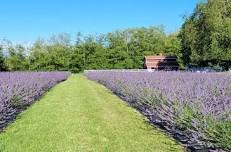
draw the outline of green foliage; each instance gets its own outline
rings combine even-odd
[[[19,108],[23,108],[24,105],[23,104],[21,97],[20,97],[16,95],[15,95],[13,96],[12,96],[11,100],[10,100],[12,105],[15,107]]]
[[[83,51],[80,47],[76,46],[77,47],[73,47],[70,51],[70,57],[69,55],[70,59],[69,65],[68,67],[71,72],[76,73],[80,72],[84,70],[84,55]]]
[[[191,107],[187,105],[185,105],[182,110],[181,113],[179,113],[177,118],[176,119],[177,124],[181,127],[180,128],[184,130],[188,128],[192,128],[191,123],[193,119],[197,118],[199,114]]]
[[[69,39],[70,39],[67,34],[59,34],[59,35],[51,37],[50,42],[48,44],[41,40],[37,40],[34,44],[30,52],[29,59],[30,67],[29,65],[30,70],[43,71],[64,71],[69,70],[69,62],[71,51],[71,47],[69,43]]]
[[[176,122],[179,127],[180,125],[180,129],[187,131],[187,128],[189,128],[193,130],[195,128],[199,128],[202,130],[204,130],[203,134],[200,136],[205,140],[206,140],[216,147],[219,148],[228,150],[231,149],[231,125],[230,121],[221,120],[219,121],[218,119],[216,120],[208,115],[209,116],[204,116],[201,114],[197,112],[196,108],[195,108],[188,106],[184,106],[184,107],[180,113],[179,113],[177,119],[176,117]]]
[[[177,55],[179,59],[181,58],[180,45],[180,40],[176,34],[166,35],[164,31],[163,27],[150,27],[146,28],[136,28],[117,31],[106,34],[83,36],[79,32],[77,35],[76,44],[71,43],[71,39],[69,35],[64,33],[52,36],[49,41],[46,41],[39,39],[28,49],[20,45],[13,46],[10,42],[7,47],[8,53],[6,63],[8,70],[13,71],[31,70],[36,71],[70,71],[75,73],[80,72],[86,69],[132,69],[143,68],[144,60],[144,55],[153,55],[161,53],[165,53],[167,55]]]
[[[216,147],[221,147],[227,149],[225,150],[230,150],[231,148],[231,122],[229,121],[216,121],[209,119],[206,121],[208,122],[208,126],[206,132],[206,137],[208,140],[216,145]]]
[[[5,69],[4,60],[5,62],[5,60],[2,48],[1,47],[0,45],[0,71],[4,71]]]
[[[129,29],[122,31],[117,31],[113,33],[109,33],[107,36],[109,45],[109,57],[108,57],[110,68],[124,68],[128,69],[135,68],[135,69],[139,68],[143,68],[144,60],[144,56],[147,55],[153,55],[161,53],[168,55],[174,54],[177,55],[180,53],[180,41],[177,36],[173,34],[168,36],[165,33],[162,27],[150,27],[148,28],[139,28]]]
[[[201,66],[224,66],[227,70],[231,64],[231,5],[231,0],[209,0],[205,2],[198,4],[193,14],[189,17],[188,17],[183,25],[180,33],[180,37],[182,41],[182,49],[183,59],[185,64],[190,64],[188,63],[195,64]]]
[[[27,62],[25,52],[26,54],[26,49],[21,45],[16,45],[15,47],[11,46],[8,47],[8,53],[9,53],[7,57],[6,58],[6,66],[8,70],[13,71],[17,71],[26,70],[27,68],[27,64],[28,64]]]

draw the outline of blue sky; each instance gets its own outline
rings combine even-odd
[[[69,33],[74,37],[77,32],[81,32],[86,34],[103,33],[109,32],[118,29],[123,29],[133,27],[137,27],[157,25],[163,25],[168,33],[178,30],[183,22],[183,16],[191,14],[196,5],[201,0],[7,0],[1,1],[0,18],[0,39],[5,38],[19,43],[28,42],[32,42],[39,37],[43,38],[47,38],[51,35],[64,32]]]

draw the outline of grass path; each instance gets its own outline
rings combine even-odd
[[[19,115],[17,120],[8,127],[5,132],[0,134],[0,152],[76,152],[81,151],[92,152],[147,152],[152,151],[156,152],[183,151],[183,148],[177,144],[170,138],[157,129],[149,125],[140,114],[133,109],[129,107],[118,98],[110,93],[106,88],[94,82],[88,80],[84,77],[80,75],[72,76],[66,81],[56,86],[44,96],[41,100]]]

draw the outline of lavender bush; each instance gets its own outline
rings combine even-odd
[[[219,150],[220,151],[227,150],[227,151],[231,150],[231,75],[223,73],[212,73],[204,74],[194,73],[172,72],[133,72],[91,71],[86,73],[86,76],[90,79],[98,82],[104,85],[130,104],[136,108],[149,118],[151,122],[157,124],[190,148],[195,150],[196,149]]]
[[[17,114],[25,108],[30,105],[38,99],[45,92],[59,82],[66,80],[68,78],[69,74],[68,72],[23,72],[1,73],[0,71],[0,129],[2,128],[9,122],[16,117]]]

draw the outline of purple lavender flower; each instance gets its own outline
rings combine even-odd
[[[14,119],[17,114],[26,107],[30,105],[38,99],[45,92],[56,84],[67,79],[70,73],[66,72],[9,72],[3,73],[5,72],[0,72],[0,129],[13,119]]]
[[[91,71],[86,73],[86,76],[90,79],[98,82],[104,85],[133,106],[137,108],[153,122],[159,125],[175,135],[180,136],[180,140],[187,143],[190,146],[204,148],[222,148],[226,150],[231,150],[231,75],[227,73],[211,73],[203,74],[199,73],[177,72],[150,72],[108,71]]]

